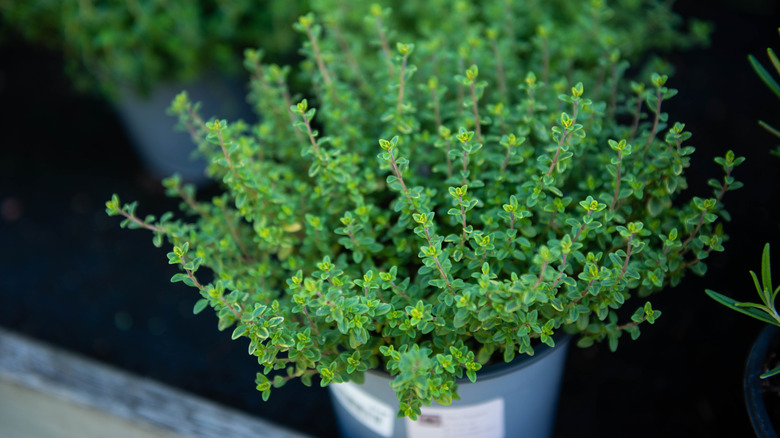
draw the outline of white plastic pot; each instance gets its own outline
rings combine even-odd
[[[390,387],[391,376],[375,371],[365,372],[365,382],[359,385],[351,382],[328,385],[342,438],[497,438],[509,437],[544,438],[552,436],[561,381],[570,337],[566,336],[556,340],[556,347],[538,346],[534,356],[522,356],[509,363],[502,363],[483,368],[478,374],[476,384],[467,380],[459,381],[458,391],[461,398],[448,407],[434,403],[431,407],[422,406],[422,414],[417,421],[396,417],[398,402],[395,392]]]

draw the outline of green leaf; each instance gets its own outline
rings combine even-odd
[[[777,57],[774,52],[771,48],[767,48],[767,54],[775,69],[779,74],[780,72],[780,61]]]
[[[182,273],[178,273],[174,275],[173,275],[171,279],[171,283],[179,282],[183,282],[187,283],[190,279],[186,274]]]
[[[748,58],[751,65],[761,79],[770,89],[773,92],[780,98],[780,86],[766,69],[758,62],[756,58],[751,55],[748,55]]]
[[[464,309],[459,309],[454,316],[453,325],[455,328],[459,328],[465,326],[468,322],[468,312]]]
[[[766,122],[759,120],[759,125],[765,129],[769,132],[777,137],[780,137],[780,131],[779,131],[768,124]]]
[[[237,339],[245,334],[247,329],[246,325],[242,324],[239,324],[234,330],[231,337],[233,340]]]
[[[769,306],[773,306],[771,294],[772,290],[771,270],[770,263],[770,244],[766,243],[763,250],[762,256],[761,267],[762,283],[763,289],[759,291],[764,298],[764,303]]]
[[[778,365],[778,366],[760,375],[760,379],[764,379],[780,374],[780,365]]]
[[[705,263],[699,262],[690,267],[691,271],[700,276],[704,276],[707,270],[707,266]]]
[[[776,321],[764,312],[754,307],[745,307],[747,303],[742,303],[711,290],[707,289],[705,292],[710,297],[721,304],[731,309],[752,317],[768,324],[780,326],[780,322]]]
[[[278,316],[276,317],[270,318],[266,324],[267,327],[271,328],[276,326],[280,324],[284,321],[284,317]]]
[[[664,208],[664,202],[660,199],[655,197],[651,197],[648,201],[647,206],[648,212],[651,216],[655,217],[661,214]]]
[[[578,340],[576,344],[578,348],[586,348],[591,347],[594,343],[594,339],[591,337],[583,337]]]
[[[610,333],[608,336],[608,345],[611,352],[615,352],[617,350],[618,346],[618,336]]]
[[[196,303],[193,309],[193,314],[198,314],[204,310],[208,305],[208,301],[205,299],[201,299],[196,302]]]

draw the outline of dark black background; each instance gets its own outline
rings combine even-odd
[[[153,248],[148,234],[118,229],[118,220],[106,217],[103,205],[113,192],[141,202],[144,212],[163,212],[176,207],[145,173],[111,107],[102,100],[75,92],[64,73],[60,54],[31,46],[11,36],[0,45],[0,322],[2,326],[318,436],[335,435],[326,390],[293,384],[273,393],[270,403],[263,403],[254,388],[255,361],[246,354],[246,341],[229,341],[229,334],[216,331],[216,318],[208,312],[193,317],[191,309],[197,295],[188,287],[167,282],[175,270],[166,264],[165,250]],[[677,1],[675,9],[684,15],[712,21],[716,27],[711,47],[667,56],[677,70],[668,85],[681,91],[666,107],[672,121],[685,121],[697,151],[688,174],[692,194],[709,195],[706,178],[720,178],[719,167],[711,160],[731,148],[748,159],[735,173],[747,186],[726,196],[725,201],[734,220],[725,227],[731,237],[725,253],[712,256],[706,278],[689,276],[680,286],[657,295],[652,301],[664,316],[635,342],[623,342],[615,354],[604,346],[570,350],[557,420],[556,437],[751,436],[741,390],[744,361],[762,324],[723,308],[704,295],[704,288],[712,288],[743,300],[755,299],[748,270],[758,270],[763,243],[771,240],[780,249],[778,199],[780,159],[768,153],[780,141],[757,126],[758,118],[780,127],[780,100],[766,89],[749,67],[745,56],[751,52],[768,65],[765,47],[779,47],[780,5],[772,0]]]

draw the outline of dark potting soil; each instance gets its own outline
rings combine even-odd
[[[177,269],[166,264],[166,248],[155,249],[147,232],[119,229],[119,219],[106,217],[103,204],[115,192],[125,200],[139,200],[141,212],[156,214],[176,209],[178,203],[165,197],[158,183],[146,175],[110,106],[98,99],[75,93],[64,75],[60,56],[7,36],[0,49],[0,325],[10,329],[320,437],[336,436],[328,393],[317,385],[309,389],[296,382],[274,392],[267,404],[253,388],[258,365],[247,353],[246,340],[230,341],[230,334],[217,332],[214,314],[191,315],[197,292],[183,285],[168,282]],[[757,79],[745,60],[746,53],[762,54],[767,46],[780,47],[776,32],[778,7],[773,1],[712,1],[702,10],[698,1],[678,1],[679,11],[716,22],[712,47],[669,57],[677,72],[669,81],[681,94],[669,103],[670,120],[685,122],[697,151],[688,174],[692,194],[709,196],[706,179],[722,177],[712,158],[732,148],[749,160],[735,172],[746,188],[724,198],[733,219],[725,228],[731,236],[726,253],[711,256],[709,274],[703,279],[689,276],[681,285],[650,299],[664,315],[635,342],[624,341],[613,355],[604,344],[590,349],[571,348],[561,394],[555,437],[750,436],[752,432],[745,411],[741,389],[744,361],[760,324],[717,305],[703,294],[708,287],[742,300],[754,300],[748,269],[757,269],[764,242],[778,240],[778,160],[766,153],[778,142],[755,124],[759,118],[780,126],[780,103]]]

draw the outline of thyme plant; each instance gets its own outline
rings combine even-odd
[[[394,11],[377,4],[345,8],[338,0],[313,1],[314,12],[300,17],[294,27],[305,39],[299,77],[310,86],[302,96],[290,89],[292,68],[263,63],[263,51],[247,50],[244,64],[253,75],[250,100],[262,116],[259,124],[200,119],[196,105],[182,92],[170,108],[211,160],[207,173],[224,186],[224,193],[205,201],[175,176],[164,182],[170,196],[181,197],[184,218],[139,216],[136,203],[123,204],[116,194],[107,204],[107,213],[123,217],[122,227],[150,229],[158,246],[166,240],[174,247],[167,257],[183,271],[172,278],[199,290],[195,314],[210,306],[218,314],[220,330],[232,328],[233,338],[248,337],[249,351],[263,367],[255,383],[264,396],[294,377],[309,385],[316,375],[322,384],[362,380],[363,372],[376,368],[390,373],[399,399],[399,416],[417,417],[421,405],[458,399],[456,378],[475,380],[482,365],[533,353],[538,342],[554,346],[556,333],[578,333],[580,347],[605,339],[614,351],[621,336],[638,337],[642,323],[653,323],[660,314],[644,297],[679,281],[687,271],[704,274],[709,253],[723,250],[724,233],[718,221],[729,218],[721,203],[725,193],[739,187],[731,172],[741,160],[731,152],[716,160],[726,175],[710,182],[715,192],[678,202],[687,185],[684,173],[694,151],[683,123],[670,121],[664,103],[677,94],[664,74],[627,78],[629,59],[637,59],[654,42],[687,38],[671,27],[674,20],[617,19],[631,13],[670,16],[666,3],[627,1],[574,3],[566,1],[488,2],[404,2]]]

